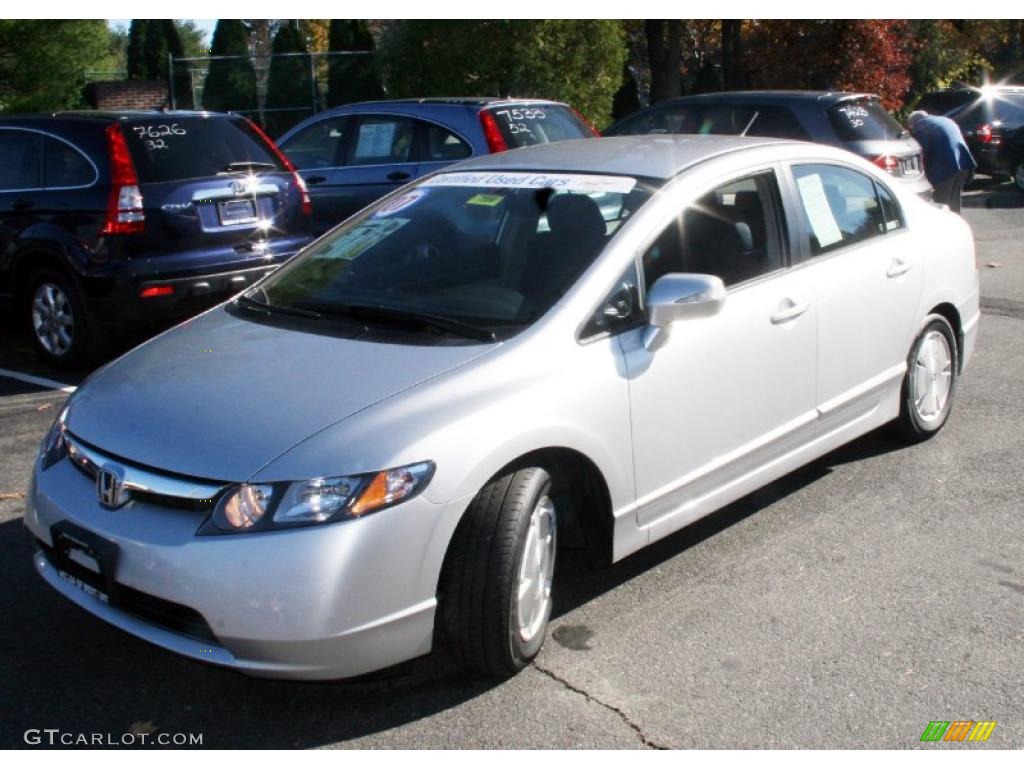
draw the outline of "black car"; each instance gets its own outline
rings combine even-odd
[[[287,159],[256,126],[241,116],[209,113],[155,112],[90,112],[0,118],[0,300],[24,323],[41,355],[54,366],[70,366],[83,362],[117,331],[185,318],[240,290],[295,253],[310,240],[311,205],[304,184]]]
[[[1024,126],[1024,86],[1001,85],[981,87],[960,86],[926,94],[915,107],[931,114],[947,116],[957,123],[978,165],[977,172],[995,176],[1013,175],[1016,171],[1013,165],[1014,153],[1003,151],[1003,145],[1009,133]]]
[[[1006,133],[1000,151],[1001,157],[1000,164],[1010,170],[1012,180],[1020,191],[1024,193],[1024,126]]]
[[[605,136],[663,133],[748,135],[812,141],[845,148],[867,159],[910,185],[920,194],[930,194],[931,188],[924,176],[921,147],[909,134],[882,106],[877,96],[865,93],[806,91],[737,91],[695,95],[666,100],[627,116],[604,132]]]

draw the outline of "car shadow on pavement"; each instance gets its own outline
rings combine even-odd
[[[413,663],[408,674],[376,681],[317,684],[259,680],[178,657],[108,626],[59,596],[39,578],[30,562],[34,546],[19,517],[0,524],[0,617],[0,748],[24,747],[27,729],[56,728],[65,733],[111,734],[114,739],[131,732],[202,734],[206,748],[301,748],[334,744],[414,722],[467,702],[504,683],[499,680],[477,678],[460,671],[442,651]],[[884,433],[873,433],[777,481],[611,567],[599,570],[588,569],[580,553],[568,552],[559,570],[555,619],[604,594],[827,475],[834,465],[884,453],[900,445]]]

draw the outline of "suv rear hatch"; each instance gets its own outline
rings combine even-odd
[[[558,103],[522,101],[518,102],[503,102],[490,105],[481,110],[480,119],[490,152],[496,152],[558,141],[597,137],[598,133],[581,115],[567,105]]]
[[[841,100],[827,109],[828,118],[838,137],[846,148],[866,158],[896,177],[911,180],[921,179],[924,171],[921,147],[910,135],[884,108],[875,96],[851,96]]]
[[[258,259],[293,252],[308,239],[310,220],[300,180],[277,149],[248,120],[231,114],[165,114],[130,118],[118,121],[137,173],[145,220],[144,231],[126,239],[123,247],[129,256],[160,260],[159,272],[210,272]]]

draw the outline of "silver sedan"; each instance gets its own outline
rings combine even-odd
[[[960,218],[897,187],[882,171],[842,150],[797,142],[729,137],[645,136],[560,143],[483,157],[419,180],[352,217],[271,275],[229,301],[153,340],[96,372],[74,395],[43,443],[33,472],[25,520],[38,543],[34,566],[48,583],[78,605],[132,634],[184,655],[259,676],[316,679],[352,677],[427,654],[439,639],[466,667],[488,674],[514,674],[538,653],[547,630],[559,542],[583,544],[596,564],[614,562],[864,433],[892,422],[910,442],[926,439],[942,428],[974,346],[980,316],[972,234]]]

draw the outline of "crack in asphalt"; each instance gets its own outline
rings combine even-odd
[[[597,698],[585,690],[574,685],[551,670],[540,666],[535,660],[532,665],[537,671],[560,684],[567,689],[602,707],[618,716],[627,727],[631,729],[643,745],[649,749],[668,750],[673,748],[657,742],[647,736],[639,725],[635,722],[622,710]]]

